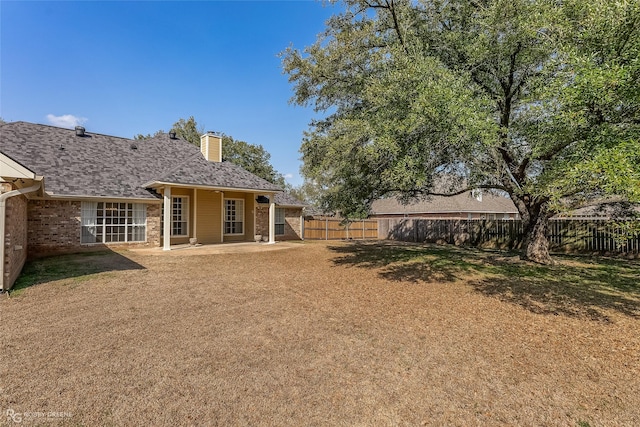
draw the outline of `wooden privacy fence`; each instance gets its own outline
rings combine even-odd
[[[523,231],[521,220],[434,220],[410,218],[400,219],[379,219],[378,229],[380,238],[417,242],[440,242],[461,245],[465,244],[486,247],[507,248],[511,249],[521,247]],[[640,234],[628,235],[624,221],[569,219],[550,220],[548,235],[551,250],[559,252],[591,252],[633,254],[638,255],[640,251]]]
[[[329,218],[324,219],[305,219],[304,224],[304,238],[312,240],[331,240],[352,239],[356,240],[371,239],[378,239],[378,220],[359,220],[348,222],[339,219]]]

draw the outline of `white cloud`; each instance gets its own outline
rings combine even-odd
[[[60,127],[69,128],[73,129],[76,126],[81,125],[88,121],[88,118],[78,117],[68,114],[66,115],[56,116],[52,114],[48,114],[46,117],[50,124]]]
[[[284,178],[287,180],[289,180],[293,178],[293,174],[289,173],[285,174],[284,173]]]

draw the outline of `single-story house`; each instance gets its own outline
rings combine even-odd
[[[10,289],[28,257],[125,245],[161,247],[169,251],[173,245],[193,243],[212,244],[227,242],[254,241],[259,234],[270,243],[280,239],[301,239],[303,235],[303,204],[283,193],[281,188],[231,163],[222,160],[222,138],[210,132],[202,136],[200,148],[170,133],[143,140],[135,140],[89,132],[78,126],[74,130],[24,122],[13,122],[0,125],[0,235],[3,239],[0,249],[1,290]]]
[[[566,213],[559,214],[554,218],[561,219],[592,220],[621,220],[635,218],[640,218],[640,204],[632,204],[613,199],[614,200],[603,201],[590,206],[583,207]]]
[[[519,219],[519,213],[510,198],[479,190],[474,190],[457,195],[448,197],[442,196],[432,196],[427,199],[413,200],[406,204],[394,197],[376,200],[372,204],[369,218],[394,218],[411,217],[429,219]]]

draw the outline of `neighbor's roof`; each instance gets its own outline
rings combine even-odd
[[[451,213],[518,213],[516,208],[511,199],[485,192],[482,195],[481,201],[477,198],[472,196],[470,191],[462,194],[450,197],[440,196],[433,196],[426,200],[417,200],[405,205],[396,198],[390,198],[377,200],[372,203],[371,210],[372,215],[436,214]]]
[[[293,207],[306,207],[307,205],[306,203],[302,202],[290,194],[284,192],[280,192],[275,194],[275,201],[276,205],[282,206]]]
[[[45,191],[52,196],[78,196],[153,199],[159,196],[145,187],[152,183],[163,182],[167,183],[262,191],[280,191],[279,187],[229,163],[215,163],[206,161],[196,146],[180,139],[170,139],[166,133],[144,140],[135,140],[87,132],[84,137],[76,136],[74,130],[24,122],[13,122],[0,125],[0,151],[46,179]]]
[[[584,207],[565,213],[555,216],[559,218],[571,218],[616,219],[632,218],[640,215],[640,204],[631,204],[626,202],[622,202],[614,199],[610,201],[603,201],[600,203]]]

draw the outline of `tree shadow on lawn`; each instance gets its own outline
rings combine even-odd
[[[605,311],[614,310],[631,317],[640,318],[640,264],[639,260],[614,259],[599,257],[555,255],[558,265],[545,266],[523,261],[515,253],[491,251],[472,248],[384,241],[372,243],[368,242],[328,247],[338,255],[333,264],[380,269],[379,275],[387,280],[417,283],[464,281],[482,294],[510,303],[519,305],[535,313],[575,317],[603,321],[610,321]]]
[[[27,262],[11,290],[11,293],[36,285],[53,281],[65,279],[75,279],[79,281],[83,281],[93,274],[112,271],[138,270],[146,268],[117,252],[109,250],[91,252],[61,255],[35,259]]]

